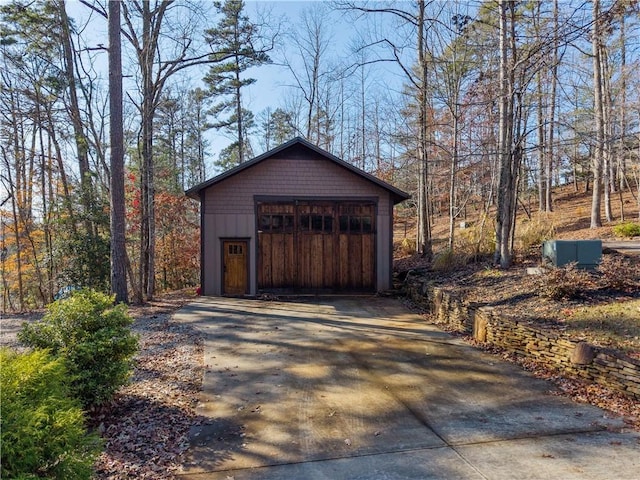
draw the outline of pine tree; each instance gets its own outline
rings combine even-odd
[[[223,3],[217,1],[215,5],[222,17],[215,27],[207,30],[205,38],[215,53],[211,56],[228,57],[225,61],[218,62],[213,58],[214,62],[204,80],[209,87],[211,96],[220,97],[220,101],[214,105],[210,112],[216,119],[212,126],[234,134],[238,163],[246,161],[246,139],[247,119],[250,112],[242,107],[242,88],[252,84],[257,80],[250,78],[242,78],[242,73],[249,68],[270,62],[266,48],[256,48],[255,44],[259,39],[258,29],[243,12],[244,0],[227,0]]]

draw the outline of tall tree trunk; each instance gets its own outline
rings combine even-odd
[[[626,152],[625,143],[627,127],[627,121],[626,117],[627,89],[626,46],[626,36],[625,13],[621,11],[620,18],[620,46],[621,50],[620,54],[621,58],[620,63],[621,77],[620,125],[620,139],[618,144],[617,165],[617,171],[618,189],[620,205],[620,220],[625,221],[625,214],[623,194],[625,186],[626,172]]]
[[[18,199],[15,183],[11,175],[11,166],[6,151],[2,147],[3,158],[6,169],[6,180],[11,202],[13,226],[13,231],[16,250],[16,264],[18,288],[18,300],[19,310],[23,311],[25,306],[24,297],[24,287],[22,265],[22,248],[20,222]],[[14,131],[14,136],[18,133]],[[16,162],[18,157],[14,157]],[[16,155],[18,152],[14,152]]]
[[[610,83],[610,78],[607,52],[602,44],[600,44],[600,62],[602,70],[601,76],[602,84],[602,101],[603,123],[604,134],[603,149],[603,178],[605,219],[609,222],[613,221],[613,216],[611,202],[611,194],[615,188],[615,183],[613,175],[613,163],[611,143],[610,139],[614,138],[611,121],[612,115],[612,107]]]
[[[537,150],[538,154],[538,207],[539,211],[545,211],[548,185],[547,172],[547,157],[546,153],[548,146],[546,140],[546,116],[543,85],[546,79],[541,68],[536,74],[536,98],[537,128],[538,146]],[[533,18],[534,30],[537,36],[542,36],[541,27],[541,8],[542,2],[537,2],[535,6],[535,14]]]
[[[498,199],[498,205],[496,219],[496,248],[494,259],[496,263],[502,264],[504,247],[506,241],[504,233],[505,229],[505,220],[504,216],[506,197],[505,188],[509,181],[508,176],[509,148],[508,139],[509,117],[508,60],[507,53],[508,49],[507,40],[507,6],[505,0],[499,0],[498,6],[499,10],[499,54],[500,58],[499,75],[499,116],[498,139],[499,176]]]
[[[429,213],[428,181],[429,177],[428,158],[428,127],[427,123],[428,113],[428,77],[426,47],[424,40],[425,32],[425,0],[418,0],[418,30],[417,35],[418,61],[420,70],[419,106],[418,121],[419,135],[418,150],[419,172],[418,218],[417,251],[429,259],[432,255],[431,234],[431,221]]]
[[[42,225],[45,247],[45,265],[44,288],[40,287],[43,294],[43,303],[48,304],[53,300],[53,272],[51,268],[53,257],[53,251],[51,241],[50,209],[47,192],[50,190],[51,183],[47,181],[49,168],[48,162],[49,157],[46,152],[44,137],[44,128],[41,126],[38,130],[38,138],[41,158],[40,167],[40,191],[42,207]],[[39,100],[36,105],[38,123],[44,123],[46,116],[40,111],[44,103]]]
[[[496,244],[495,261],[503,268],[508,268],[511,263],[511,249],[512,229],[514,225],[514,213],[515,207],[517,174],[513,149],[514,103],[514,79],[513,64],[508,57],[508,52],[515,56],[515,36],[513,31],[515,27],[514,11],[515,6],[511,0],[499,0],[499,15],[500,35],[499,44],[500,60],[499,81],[500,89],[499,112],[499,130],[498,147],[500,171],[496,225]]]
[[[457,99],[454,102],[452,113],[453,113],[453,144],[449,180],[449,234],[448,247],[453,252],[455,236],[455,220],[458,214],[456,202],[457,175],[458,159],[458,145],[459,125]]]
[[[88,157],[88,139],[85,132],[81,115],[76,86],[75,61],[75,56],[72,44],[70,23],[66,10],[66,0],[61,0],[58,5],[62,30],[62,48],[64,59],[65,76],[67,83],[70,103],[68,108],[73,128],[77,155],[81,189],[81,201],[84,211],[84,220],[86,232],[89,236],[97,235],[96,226],[91,220],[94,201],[94,195]]]
[[[551,69],[551,82],[550,101],[548,119],[548,130],[546,151],[547,155],[546,167],[545,210],[549,212],[553,211],[552,181],[555,161],[555,133],[556,125],[555,118],[557,90],[557,82],[559,58],[558,59],[559,41],[558,0],[554,0],[554,7],[553,14],[554,22],[553,45],[553,63]]]
[[[602,80],[601,76],[602,72],[600,54],[601,30],[600,7],[600,0],[593,0],[593,17],[592,40],[593,69],[595,124],[595,146],[592,160],[593,186],[590,228],[597,228],[602,226],[601,211],[602,175],[603,165],[604,129],[603,109]]]
[[[126,278],[125,208],[124,173],[123,109],[121,44],[120,0],[110,0],[108,6],[109,68],[110,143],[111,147],[110,168],[110,237],[111,259],[111,290],[115,295],[116,302],[128,303],[128,294]]]
[[[543,104],[543,82],[542,73],[540,70],[537,74],[537,119],[538,123],[537,127],[538,135],[538,166],[539,170],[538,181],[538,195],[539,211],[546,211],[546,190],[548,185],[546,176],[547,172],[546,162],[545,127],[545,120]]]
[[[154,118],[156,92],[153,83],[153,66],[155,42],[152,37],[152,22],[149,1],[145,0],[142,3],[142,20],[143,24],[142,47],[140,54],[140,64],[142,72],[142,90],[143,88],[141,111],[142,143],[141,162],[141,232],[139,273],[141,286],[140,291],[147,299],[152,299],[155,289],[155,181],[153,151],[153,116]]]
[[[364,66],[360,70],[360,100],[361,130],[361,144],[362,170],[366,170],[366,159],[367,155],[366,140],[366,100],[365,102],[366,94],[366,88],[364,70]]]

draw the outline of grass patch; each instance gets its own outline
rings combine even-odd
[[[564,317],[562,321],[567,327],[567,332],[575,336],[584,337],[585,340],[597,345],[609,347],[615,346],[624,351],[637,351],[640,344],[640,299],[621,301],[613,303],[593,306],[585,305],[562,311]]]
[[[627,222],[614,226],[612,230],[615,235],[619,237],[625,237],[629,238],[631,237],[640,236],[640,223]]]

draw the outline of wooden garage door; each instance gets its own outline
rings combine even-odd
[[[298,201],[293,203],[258,203],[258,288],[262,290],[339,291],[373,290],[375,286],[375,204],[371,202]]]

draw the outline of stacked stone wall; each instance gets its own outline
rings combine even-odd
[[[499,347],[511,353],[528,358],[533,358],[542,365],[562,372],[567,376],[580,378],[610,387],[640,400],[640,361],[615,350],[601,348],[587,343],[570,339],[496,312],[493,308],[485,306],[474,306],[452,292],[440,287],[430,285],[421,279],[413,279],[407,283],[408,296],[416,303],[428,309],[437,323],[446,324],[450,329],[473,336],[478,341]]]

